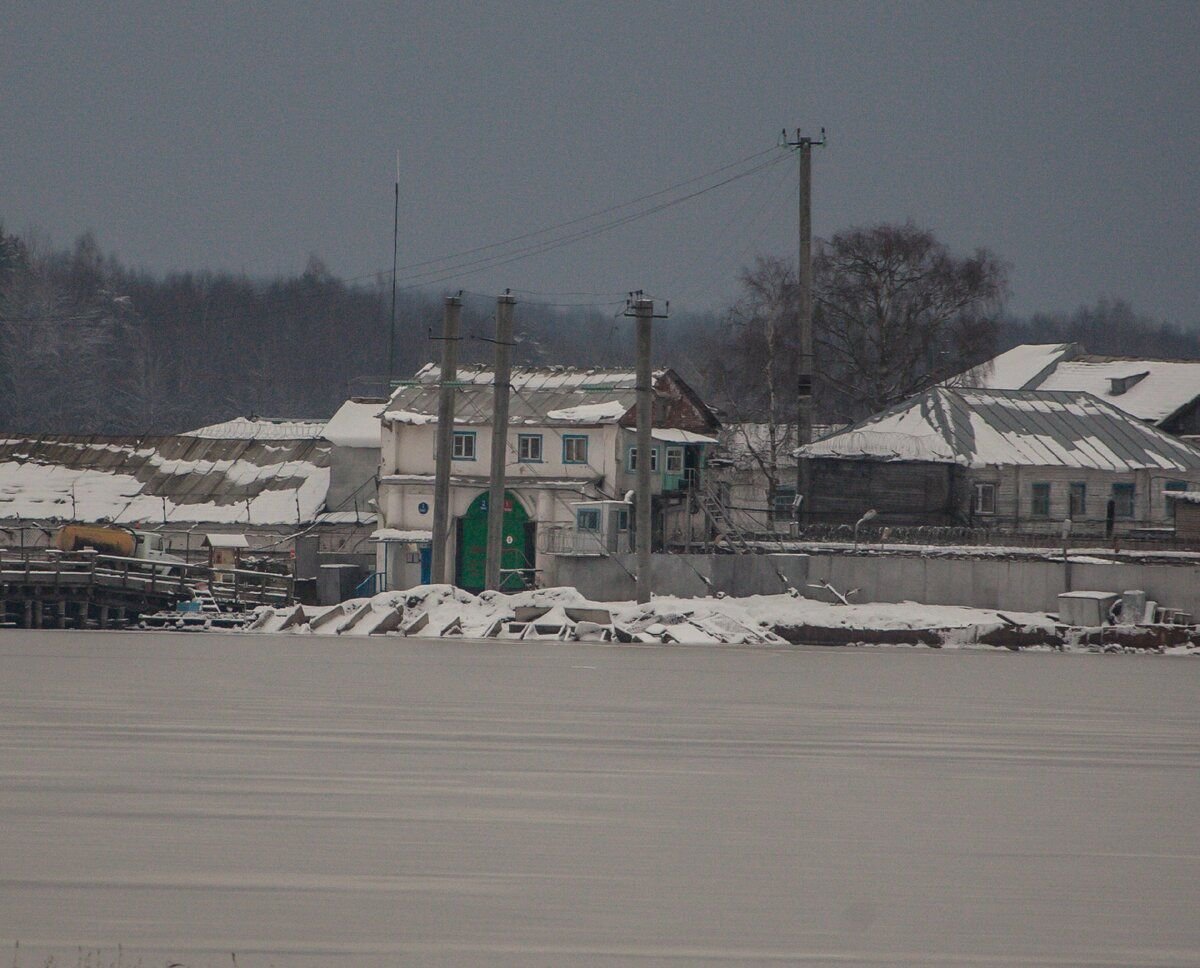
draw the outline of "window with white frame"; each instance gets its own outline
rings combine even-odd
[[[453,435],[452,456],[454,460],[476,460],[476,433],[472,431],[454,431]]]
[[[588,460],[588,435],[563,435],[563,464],[586,464]]]
[[[522,463],[530,463],[543,462],[543,436],[539,434],[518,434],[518,461]]]
[[[627,466],[629,471],[633,472],[637,470],[637,447],[629,447]],[[650,452],[650,470],[655,473],[658,469],[658,448],[652,448]]]
[[[974,502],[973,509],[976,514],[983,515],[994,515],[996,506],[996,484],[992,482],[975,482],[974,487]]]
[[[666,447],[665,464],[666,473],[670,475],[678,475],[682,474],[683,468],[683,447]]]

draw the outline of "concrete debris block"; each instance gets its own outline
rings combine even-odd
[[[663,643],[674,644],[693,644],[702,645],[721,644],[722,640],[714,636],[708,631],[696,623],[690,622],[683,622],[665,627],[659,638]]]
[[[587,621],[580,621],[575,624],[573,638],[577,641],[611,642],[617,637],[611,623],[605,624]]]
[[[340,625],[345,621],[348,611],[353,612],[356,607],[351,601],[330,607],[322,613],[310,619],[308,628],[315,634],[328,634],[333,635],[338,633]]]
[[[402,626],[401,630],[401,634],[405,636],[414,636],[420,634],[424,628],[426,628],[429,622],[429,614],[426,612],[419,615],[417,618]]]
[[[267,633],[297,630],[300,626],[306,625],[305,614],[301,604],[276,609],[272,608],[266,609],[247,627],[246,631],[262,632]]]
[[[268,606],[262,606],[257,609],[249,622],[244,626],[243,631],[250,632],[263,631],[265,626],[272,620],[276,612],[275,608]]]

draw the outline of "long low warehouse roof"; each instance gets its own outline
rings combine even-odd
[[[220,439],[187,435],[171,436],[115,437],[57,435],[10,437],[0,438],[0,520],[108,520],[125,524],[197,523],[259,525],[293,525],[314,522],[324,511],[330,476],[330,443],[314,439]]]
[[[1123,472],[1145,468],[1176,472],[1200,470],[1200,450],[1137,419],[1089,393],[1078,391],[1012,391],[935,387],[829,437],[797,450],[797,457],[851,460],[918,461],[959,464],[976,467],[994,465],[1058,466]]]

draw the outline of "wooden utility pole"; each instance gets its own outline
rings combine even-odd
[[[811,148],[825,144],[825,133],[822,127],[820,140],[802,136],[798,127],[794,139],[786,142],[789,147],[799,149],[799,222],[798,309],[799,353],[796,446],[801,447],[812,442],[813,409],[812,400],[814,362],[812,327],[813,301],[813,276],[811,246]],[[797,463],[797,492],[796,520],[799,525],[807,519],[811,484],[808,462],[801,458]]]
[[[637,599],[640,604],[650,602],[652,590],[652,524],[651,465],[653,410],[652,338],[653,301],[639,296],[633,301],[633,314],[636,320],[636,399],[637,411],[636,434],[636,543]]]
[[[462,300],[460,295],[445,297],[435,465],[434,511],[431,557],[431,578],[434,583],[445,583],[447,579],[447,547],[449,536],[450,508],[450,480],[453,443],[454,385],[457,379],[457,358]]]
[[[487,589],[499,590],[503,582],[501,570],[504,544],[503,524],[506,484],[507,442],[513,336],[513,309],[516,299],[507,291],[497,298],[493,417],[489,504],[488,510],[485,585]]]

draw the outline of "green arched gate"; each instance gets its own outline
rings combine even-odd
[[[501,565],[503,591],[520,591],[532,583],[532,570],[535,564],[534,524],[518,499],[510,492],[506,491]],[[489,494],[485,491],[477,496],[457,524],[457,536],[456,585],[475,594],[485,589],[487,534]],[[526,573],[515,569],[530,569]]]

